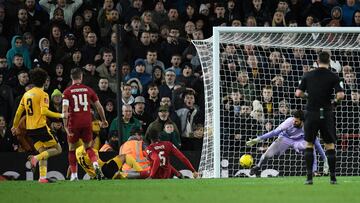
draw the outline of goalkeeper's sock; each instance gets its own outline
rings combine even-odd
[[[326,154],[328,162],[330,174],[330,176],[334,176],[335,178],[335,174],[336,158],[336,154],[334,149],[328,149],[330,150],[326,150]]]
[[[312,169],[314,160],[314,156],[313,153],[314,149],[312,148],[306,148],[304,154],[306,164],[307,174],[307,179],[310,180],[312,179]]]
[[[260,159],[256,166],[258,166],[260,168],[263,164],[267,162],[268,158],[264,155],[266,154],[263,154]]]

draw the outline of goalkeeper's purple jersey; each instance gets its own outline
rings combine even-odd
[[[294,117],[289,117],[275,129],[263,135],[258,137],[259,138],[262,140],[263,140],[276,136],[280,136],[287,137],[287,138],[295,140],[304,139],[304,132],[303,128],[298,128],[294,127],[293,123],[294,121]]]

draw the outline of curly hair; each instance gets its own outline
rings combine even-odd
[[[37,87],[43,87],[48,77],[48,75],[46,71],[41,68],[35,68],[30,71],[30,79],[31,83],[35,85]]]

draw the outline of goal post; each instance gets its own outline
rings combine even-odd
[[[245,147],[245,141],[273,129],[295,110],[300,108],[305,109],[305,101],[294,97],[294,92],[303,74],[317,66],[317,53],[322,50],[331,52],[332,67],[346,83],[350,83],[346,77],[355,77],[355,84],[350,84],[346,87],[347,99],[335,111],[337,119],[337,130],[339,135],[338,148],[338,163],[340,175],[360,175],[358,153],[359,145],[359,124],[349,125],[349,122],[358,122],[359,108],[355,108],[351,95],[359,90],[360,71],[360,28],[350,27],[232,27],[213,27],[213,37],[205,40],[198,40],[192,41],[198,52],[203,71],[205,96],[205,118],[204,139],[199,171],[203,177],[211,178],[232,177],[240,174],[247,175],[249,169],[242,169],[238,163],[240,156],[245,153],[251,154],[257,162],[262,154],[274,139],[267,140],[253,147]],[[278,175],[303,175],[305,171],[301,154],[289,148],[283,155],[272,158],[264,165],[270,174],[275,170]],[[247,86],[251,86],[250,90],[243,88],[241,78],[248,78]],[[243,116],[242,107],[251,109],[251,115]],[[267,101],[264,95],[268,89],[272,95],[271,101]],[[318,170],[322,169],[322,161],[318,152]],[[253,117],[258,110],[262,111],[263,116]],[[287,113],[281,112],[284,105],[288,108]],[[344,149],[343,143],[347,143],[348,148]],[[344,67],[352,69],[347,73]],[[350,106],[355,112],[349,113]],[[303,172],[296,172],[299,168]],[[352,156],[349,160],[346,156]]]

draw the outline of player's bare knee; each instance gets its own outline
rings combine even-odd
[[[57,154],[61,154],[62,152],[62,148],[60,144],[57,144],[55,147],[56,151],[57,149]]]

